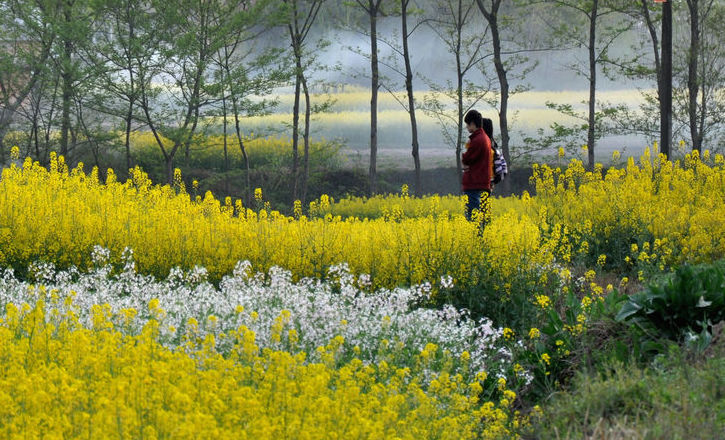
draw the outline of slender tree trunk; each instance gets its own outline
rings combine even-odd
[[[458,51],[456,55],[458,68],[457,79],[457,100],[458,120],[456,148],[456,160],[458,177],[458,181],[461,182],[462,178],[463,170],[461,154],[462,154],[463,130],[464,119],[463,108],[463,76],[461,69],[460,53]]]
[[[455,55],[456,55],[457,89],[456,88],[457,102],[457,110],[458,118],[456,144],[456,158],[458,178],[458,183],[462,182],[463,168],[461,155],[462,153],[464,114],[463,103],[463,83],[464,75],[461,58],[462,42],[462,30],[463,26],[462,19],[462,14],[463,2],[460,0],[458,2],[458,12],[457,35]]]
[[[699,136],[697,144],[699,147],[698,152],[701,152],[702,146],[704,140],[705,132],[705,126],[706,118],[708,114],[708,107],[709,101],[707,100],[706,87],[707,87],[706,80],[706,74],[704,70],[704,58],[701,63],[700,82],[701,92],[700,100],[700,112],[698,120],[699,128],[698,132]]]
[[[489,25],[491,30],[494,50],[494,63],[499,83],[500,93],[499,124],[501,136],[501,146],[502,152],[510,170],[512,166],[510,151],[510,137],[508,125],[508,106],[510,90],[510,86],[507,77],[507,72],[502,60],[500,35],[499,30],[497,13],[500,4],[500,0],[493,5],[492,12],[492,16]],[[511,180],[506,178],[503,182],[503,188],[507,194],[510,189]]]
[[[4,108],[0,110],[0,167],[5,163],[6,157],[4,141],[5,136],[8,130],[10,122],[10,118],[11,112]]]
[[[164,147],[158,131],[151,117],[148,104],[147,97],[145,93],[145,86],[141,88],[141,93],[142,97],[141,104],[147,123],[163,155],[167,178],[167,182],[169,185],[173,185],[173,160],[178,144],[175,145],[168,153],[165,147]]]
[[[370,9],[371,43],[371,86],[372,90],[371,103],[371,124],[370,147],[369,182],[369,188],[370,196],[374,196],[377,192],[377,178],[376,173],[377,151],[377,115],[379,83],[378,51],[377,42],[377,25],[378,5],[372,0],[369,1]]]
[[[64,49],[64,64],[62,76],[62,108],[61,131],[61,154],[68,159],[69,145],[69,138],[71,126],[70,116],[72,91],[72,76],[70,70],[70,61],[71,49],[70,42],[66,42]]]
[[[655,24],[649,11],[649,0],[640,0],[641,10],[644,17],[649,32],[653,50],[655,65],[655,69],[657,84],[657,95],[659,103],[660,117],[660,123],[662,124],[665,120],[665,110],[663,104],[662,98],[664,95],[664,82],[662,65],[660,55],[660,44],[657,30]]]
[[[457,133],[456,152],[456,156],[458,176],[458,180],[462,181],[463,168],[462,161],[463,128],[464,124],[463,104],[462,91],[462,77],[459,73],[458,78],[458,100],[457,104],[458,110],[458,122]]]
[[[68,159],[69,145],[69,138],[71,127],[70,117],[72,93],[72,74],[71,70],[73,45],[69,35],[64,35],[63,40],[63,50],[61,63],[62,93],[61,143],[61,154]],[[70,26],[73,20],[72,13],[73,1],[64,0],[62,5],[64,22],[65,26]]]
[[[131,171],[132,165],[131,159],[130,140],[131,130],[132,126],[133,114],[133,107],[134,103],[131,99],[125,120],[126,125],[125,136],[125,148],[126,154],[127,170]]]
[[[34,122],[33,120],[34,130],[34,140],[36,155],[36,160],[41,161],[42,161],[41,155],[39,147],[39,132],[40,130],[38,118],[40,116],[36,113],[34,116]]]
[[[595,131],[596,89],[597,72],[596,45],[596,27],[598,15],[598,10],[599,0],[593,0],[590,18],[589,41],[589,65],[590,69],[589,76],[589,101],[588,105],[589,109],[587,138],[588,162],[588,169],[593,171],[595,158],[594,154],[595,146]]]
[[[7,133],[11,119],[17,110],[31,93],[36,90],[36,85],[39,80],[42,73],[40,69],[31,73],[28,81],[24,84],[23,88],[15,93],[9,95],[4,93],[3,99],[0,103],[0,164],[5,163],[5,154],[4,138]],[[52,44],[52,38],[42,47],[41,57],[37,65],[42,66],[47,60],[50,53],[50,44]],[[12,96],[15,96],[15,99],[11,100]],[[38,107],[39,103],[40,98],[38,98]],[[35,114],[37,117],[37,110]]]
[[[245,194],[243,198],[248,207],[252,200],[251,191],[250,162],[243,139],[239,112],[238,98],[231,85],[230,95],[232,103],[232,111],[234,116],[235,132],[240,150],[243,157],[245,172]],[[231,54],[229,52],[227,46],[223,47],[224,53],[224,58],[223,67],[227,78],[231,78],[231,69],[229,63]]]
[[[224,161],[223,165],[225,194],[229,194],[229,177],[227,173],[229,169],[228,144],[227,136],[228,136],[227,106],[226,101],[225,90],[222,85],[222,100],[223,122],[223,141]],[[224,81],[222,78],[222,83]]]
[[[306,203],[307,197],[309,173],[309,159],[310,137],[311,104],[310,96],[306,78],[303,73],[302,78],[302,85],[305,97],[305,120],[304,143],[303,175],[302,178],[302,192],[301,201],[303,205]]]
[[[39,103],[37,106],[35,101],[31,96],[32,113],[31,128],[31,132],[28,145],[28,156],[34,147],[36,156],[36,160],[40,160],[40,155],[38,138],[39,126]]]
[[[0,169],[5,163],[5,153],[4,138],[6,134],[7,130],[4,126],[0,126]]]
[[[687,83],[688,89],[688,113],[690,133],[692,142],[692,149],[701,152],[701,135],[698,124],[697,105],[697,101],[699,89],[698,64],[700,49],[700,43],[699,0],[687,0],[690,18],[690,44],[688,56],[688,79]]]
[[[245,203],[248,205],[252,201],[251,194],[250,165],[249,158],[245,146],[241,130],[240,120],[238,106],[236,96],[232,93],[232,103],[235,122],[235,130],[239,147],[243,156],[246,174],[245,179]]]
[[[292,34],[296,69],[295,84],[295,90],[293,110],[293,127],[292,146],[293,152],[292,175],[293,183],[292,200],[295,201],[298,197],[298,178],[299,156],[299,126],[300,100],[302,77],[302,72],[301,55],[299,47],[299,43],[294,34]],[[293,32],[291,28],[289,32]]]
[[[498,13],[502,0],[492,0],[490,11],[486,8],[482,0],[477,0],[478,5],[481,12],[487,20],[492,36],[492,43],[494,51],[494,64],[499,82],[500,92],[499,122],[501,137],[501,148],[505,159],[511,168],[510,143],[510,136],[508,126],[508,103],[510,96],[510,86],[507,77],[507,72],[502,58],[500,32],[498,18]],[[510,180],[504,180],[505,184]]]
[[[54,79],[54,84],[48,117],[47,123],[44,128],[45,154],[44,160],[41,160],[41,163],[46,163],[49,159],[48,155],[50,150],[50,137],[53,124],[53,119],[57,106],[58,90],[60,86],[60,76],[56,75]]]
[[[407,9],[409,0],[401,0],[402,35],[403,39],[403,51],[406,73],[405,80],[406,90],[408,97],[408,110],[411,126],[412,153],[415,170],[415,181],[414,186],[415,196],[422,196],[421,179],[421,168],[419,152],[418,130],[416,116],[413,83],[413,75],[410,60],[410,54],[408,42],[408,38]]]
[[[660,153],[664,154],[666,157],[670,157],[672,134],[672,15],[671,0],[663,3],[661,58],[662,66],[662,83],[660,100],[661,125],[660,130]]]
[[[126,14],[129,36],[129,43],[126,48],[126,60],[128,68],[129,77],[130,93],[129,106],[126,119],[126,134],[125,143],[127,167],[130,173],[132,166],[132,162],[130,146],[130,138],[131,126],[133,118],[133,110],[136,95],[135,82],[132,57],[129,48],[131,44],[135,41],[135,36],[134,15],[131,11],[131,4],[129,1],[126,5]]]

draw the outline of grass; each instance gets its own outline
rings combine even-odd
[[[580,372],[572,382],[569,390],[553,394],[543,408],[546,419],[538,422],[529,438],[540,439],[704,439],[725,438],[725,359],[723,355],[723,342],[722,338],[710,355],[697,357],[674,345],[667,355],[661,355],[648,367],[612,362],[604,372]]]

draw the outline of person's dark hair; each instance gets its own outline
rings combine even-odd
[[[491,119],[489,118],[483,118],[482,121],[482,128],[491,142],[491,146],[495,149],[498,150],[498,145],[496,141],[493,136],[493,123]]]
[[[489,139],[493,139],[493,123],[491,119],[489,118],[483,118],[482,121],[482,127],[484,131],[489,138]]]
[[[464,122],[467,124],[473,123],[477,128],[481,128],[482,124],[482,115],[476,110],[471,110],[469,111],[468,111],[464,118]]]

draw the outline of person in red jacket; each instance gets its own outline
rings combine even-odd
[[[484,222],[488,211],[488,198],[491,192],[491,181],[493,170],[493,158],[490,139],[482,129],[482,116],[477,110],[471,110],[464,116],[464,121],[470,134],[466,149],[462,157],[462,162],[464,166],[464,172],[462,178],[462,190],[468,198],[466,209],[466,218],[471,221],[473,209],[480,209],[484,214]]]

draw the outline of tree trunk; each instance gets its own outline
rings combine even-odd
[[[371,114],[370,149],[369,180],[369,188],[370,196],[374,196],[377,192],[377,178],[376,173],[377,151],[377,112],[378,100],[379,78],[378,59],[377,36],[377,26],[378,4],[375,4],[374,0],[369,0],[370,10],[371,42],[371,95]]]
[[[60,146],[61,148],[61,154],[68,159],[69,143],[69,134],[71,127],[70,115],[72,91],[72,76],[69,70],[70,68],[70,51],[71,49],[70,42],[65,42],[64,59],[64,64],[62,76],[62,99],[61,134]]]
[[[39,124],[39,100],[35,100],[31,97],[32,114],[31,127],[31,133],[29,141],[28,155],[30,155],[33,147],[34,147],[36,158],[36,160],[40,160],[39,138],[38,134],[40,129]]]
[[[133,107],[134,103],[131,99],[129,106],[127,114],[125,120],[126,124],[125,137],[125,145],[127,166],[127,170],[131,171],[132,165],[131,158],[130,141],[130,137],[132,125],[133,113]]]
[[[129,106],[126,121],[126,137],[125,142],[127,165],[127,169],[130,171],[132,167],[132,162],[130,146],[130,138],[131,126],[133,118],[133,110],[136,95],[135,82],[132,57],[129,49],[131,42],[135,41],[135,35],[134,16],[131,11],[131,4],[129,1],[126,6],[126,16],[128,23],[128,33],[129,43],[126,48],[126,60],[128,68],[130,89]]]
[[[227,138],[228,134],[227,108],[226,101],[225,90],[222,86],[222,100],[223,122],[223,141],[224,161],[223,165],[225,194],[229,194],[229,178],[227,174],[229,169],[228,146],[228,142]],[[222,78],[222,83],[224,81]]]
[[[69,35],[64,35],[62,39],[63,41],[63,53],[61,61],[62,95],[61,142],[61,154],[68,159],[69,145],[69,133],[71,129],[70,114],[71,109],[72,87],[72,74],[71,70],[72,56],[72,42]],[[63,0],[63,11],[64,25],[71,26],[73,21],[72,12],[72,2]]]
[[[513,164],[512,163],[510,153],[510,136],[508,126],[508,106],[510,87],[507,77],[507,72],[502,60],[500,36],[498,22],[498,11],[501,1],[499,0],[492,4],[491,18],[489,24],[492,35],[492,40],[494,51],[494,63],[499,82],[500,92],[499,123],[501,138],[501,146],[502,152],[510,170]],[[510,189],[511,179],[505,179],[503,185],[506,192]]]
[[[660,45],[657,30],[649,12],[649,0],[640,0],[641,9],[649,32],[653,50],[655,65],[655,69],[657,84],[657,95],[659,103],[661,129],[662,125],[665,121],[665,111],[662,98],[664,95],[664,81],[663,72],[660,55]]]
[[[235,121],[235,130],[239,147],[243,156],[246,173],[245,182],[246,193],[245,195],[247,207],[251,202],[251,192],[250,169],[250,163],[241,132],[240,121],[238,107],[236,98],[234,94],[232,94],[232,102]]]
[[[298,197],[298,178],[299,156],[299,124],[300,102],[301,87],[302,79],[301,80],[302,73],[301,54],[297,37],[292,33],[296,69],[295,82],[295,89],[293,111],[293,125],[292,148],[293,152],[292,175],[293,184],[292,199],[293,203]],[[290,33],[294,32],[290,26]]]
[[[308,187],[309,171],[309,158],[310,136],[311,105],[309,90],[306,78],[303,73],[302,78],[302,84],[305,97],[305,120],[304,143],[303,175],[302,180],[302,192],[301,201],[303,205],[306,203]]]
[[[588,169],[593,171],[595,158],[594,154],[595,146],[595,136],[596,84],[596,70],[597,66],[596,53],[596,27],[598,15],[598,6],[599,0],[593,0],[590,18],[589,43],[588,51],[589,49],[589,101],[588,105],[589,109],[587,137],[588,163]]]
[[[230,86],[230,95],[232,103],[232,111],[234,116],[235,132],[240,150],[242,154],[246,173],[245,178],[245,194],[243,198],[246,205],[249,206],[252,200],[251,191],[250,164],[249,158],[245,146],[242,134],[239,113],[239,108],[237,96],[233,89]],[[227,47],[224,47],[224,58],[223,67],[227,78],[231,78],[231,71],[229,63],[230,55]]]
[[[406,90],[408,97],[408,110],[411,126],[412,153],[415,170],[415,175],[414,192],[419,198],[422,194],[421,181],[421,167],[419,153],[418,130],[416,117],[413,84],[413,75],[410,60],[410,54],[408,42],[407,7],[410,0],[401,0],[402,33],[403,41],[403,51],[406,74],[405,80]]]
[[[4,141],[4,138],[7,133],[10,123],[10,112],[5,108],[0,109],[0,168],[5,163],[6,157]]]
[[[500,88],[500,94],[499,123],[502,142],[500,146],[507,164],[511,169],[510,142],[510,136],[508,126],[508,114],[507,114],[510,91],[510,86],[507,77],[507,72],[502,59],[500,33],[498,18],[498,12],[502,0],[493,0],[491,3],[491,11],[487,10],[482,0],[477,0],[478,5],[481,12],[487,20],[492,36],[492,43],[494,51],[494,63]]]
[[[666,157],[670,157],[672,133],[672,17],[671,0],[663,3],[661,59],[662,65],[662,82],[660,100],[661,125],[660,130],[660,153],[664,154]]]
[[[461,145],[463,141],[463,126],[464,122],[463,107],[463,75],[461,72],[460,53],[456,54],[458,68],[457,79],[457,98],[458,120],[456,148],[456,159],[458,178],[458,182],[462,181],[463,168],[461,155],[462,149]]]
[[[60,76],[56,75],[54,79],[54,83],[53,90],[47,122],[45,125],[44,130],[45,155],[44,160],[41,160],[41,163],[48,163],[49,158],[50,146],[51,143],[50,138],[51,133],[53,124],[54,116],[57,106],[58,90],[60,86]]]
[[[7,130],[4,126],[0,125],[0,169],[2,168],[5,163],[5,153],[4,138],[6,134]]]
[[[698,61],[700,49],[699,8],[699,0],[687,0],[690,18],[690,44],[688,56],[688,79],[687,83],[688,89],[688,111],[689,125],[692,144],[692,149],[701,152],[701,135],[698,124],[697,105],[697,99],[699,90],[698,67]]]
[[[43,162],[42,161],[39,145],[39,134],[40,128],[38,120],[39,117],[37,108],[34,117],[33,121],[34,133],[34,143],[36,154],[36,160]]]

